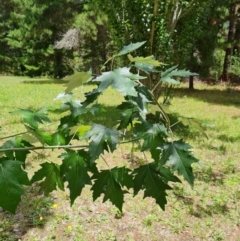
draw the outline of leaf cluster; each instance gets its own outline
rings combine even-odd
[[[125,195],[131,193],[135,196],[142,190],[144,194],[144,198],[149,197],[154,198],[157,204],[164,210],[167,200],[167,191],[171,189],[172,182],[180,182],[178,176],[182,176],[193,188],[194,177],[191,165],[198,160],[192,156],[191,146],[180,140],[174,140],[168,117],[157,101],[152,90],[148,89],[141,81],[144,77],[132,70],[142,70],[149,73],[160,70],[156,69],[163,64],[151,56],[147,57],[134,57],[130,54],[143,45],[144,41],[126,46],[117,54],[112,57],[111,59],[127,54],[131,63],[129,67],[119,67],[110,71],[102,73],[98,76],[83,72],[75,73],[74,78],[70,80],[64,94],[57,97],[65,97],[62,106],[54,111],[61,113],[59,123],[55,131],[51,132],[44,127],[45,122],[51,122],[47,115],[47,110],[43,109],[35,111],[23,109],[11,112],[19,115],[26,128],[26,133],[14,137],[3,144],[0,150],[3,155],[0,160],[0,191],[4,194],[0,198],[0,206],[9,211],[14,213],[24,191],[23,187],[38,182],[43,192],[47,195],[58,188],[64,190],[66,186],[70,191],[71,206],[87,184],[91,186],[93,200],[103,196],[103,202],[108,200],[122,212]],[[143,162],[135,168],[128,168],[124,166],[111,166],[104,158],[104,152],[113,153],[120,145],[127,142],[137,144],[138,150],[143,156]],[[106,126],[97,122],[98,114],[103,111],[103,107],[98,102],[99,96],[110,87],[114,89],[124,96],[124,101],[116,107],[121,113],[113,120],[114,126]],[[25,163],[28,155],[34,150],[41,149],[57,149],[61,149],[60,162],[44,162],[29,181]],[[175,76],[187,76],[195,74],[188,71],[178,70],[175,66],[161,73],[160,82],[176,84]],[[83,82],[91,83],[95,87],[89,92],[85,93],[85,101],[74,100],[71,91],[75,88],[83,84]],[[97,164],[103,160],[107,165],[108,169],[100,169]],[[84,121],[91,114],[91,122]],[[153,112],[150,107],[150,103],[157,111]]]

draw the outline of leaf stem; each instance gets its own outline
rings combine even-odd
[[[111,169],[105,158],[104,158],[102,154],[101,157],[107,166],[110,171]]]

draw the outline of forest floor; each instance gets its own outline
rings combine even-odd
[[[182,125],[174,125],[176,138],[183,137],[185,141],[192,145],[194,154],[200,161],[201,165],[194,165],[195,185],[193,190],[186,183],[173,185],[173,190],[168,192],[168,203],[164,212],[150,198],[142,199],[142,195],[133,198],[131,194],[127,197],[121,214],[110,202],[102,203],[102,199],[92,202],[91,192],[87,187],[71,208],[69,205],[69,192],[55,191],[48,197],[43,196],[38,186],[28,187],[15,215],[0,210],[0,241],[11,241],[15,240],[30,241],[48,241],[52,240],[65,241],[104,241],[108,240],[137,241],[155,240],[160,241],[198,241],[202,240],[217,241],[223,240],[230,241],[240,241],[240,91],[239,87],[221,86],[210,86],[197,82],[194,91],[188,91],[186,84],[175,89],[173,98],[169,107],[172,124],[176,122],[178,117],[189,117],[196,118],[201,124],[201,128],[193,120],[191,128],[186,128]],[[12,77],[0,77],[1,88],[0,93],[0,137],[24,131],[23,125],[19,123],[19,116],[8,113],[19,108],[32,108],[36,109],[50,104],[55,106],[60,104],[52,100],[66,88],[64,82],[39,79],[40,80]],[[47,161],[57,161],[58,152],[42,151],[29,155],[26,166],[30,176],[39,168],[41,163]],[[108,90],[106,95],[102,96],[100,101],[106,106],[106,110],[112,112],[108,115],[101,116],[102,121],[109,121],[112,115],[116,114],[114,106],[122,100],[114,90]],[[130,162],[127,158],[131,146],[125,145],[112,154],[106,154],[105,157],[109,163],[116,163],[129,166],[140,164]],[[92,86],[79,87],[76,91],[80,96]],[[51,113],[50,117],[54,122],[58,119],[56,115]]]

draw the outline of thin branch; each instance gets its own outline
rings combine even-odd
[[[137,138],[136,138],[126,141],[121,142],[118,144],[124,144],[131,143],[137,141],[138,141],[143,137],[141,136]]]
[[[152,91],[149,90],[149,92],[151,95],[154,101],[158,107],[164,118],[166,122],[167,128],[170,129],[170,121],[167,115],[161,106],[158,102],[158,101],[152,92]]]
[[[85,148],[90,147],[87,145],[60,145],[56,146],[46,146],[30,147],[14,148],[12,148],[0,149],[0,152],[15,151],[28,151],[50,149],[70,149]],[[125,144],[137,141],[141,139],[143,137],[140,137],[126,141],[121,142],[118,144]]]
[[[12,135],[0,138],[0,140],[8,139],[9,138],[17,136],[28,133],[28,131],[24,132]]]
[[[23,151],[34,150],[51,149],[61,149],[59,148],[65,149],[69,149],[82,148],[86,148],[89,146],[87,145],[61,145],[59,146],[47,146],[31,147],[14,148],[12,148],[0,149],[0,152],[13,151]]]
[[[161,80],[158,80],[157,84],[156,84],[152,90],[153,93],[157,87],[162,83]],[[159,75],[158,78],[159,79]]]
[[[171,125],[170,128],[171,128],[181,122],[182,121],[177,121],[177,122]]]

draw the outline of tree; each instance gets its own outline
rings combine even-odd
[[[81,4],[74,0],[54,1],[27,0],[21,1],[17,0],[13,0],[15,5],[14,10],[11,14],[11,19],[15,27],[8,32],[8,43],[11,48],[17,50],[20,54],[14,58],[17,67],[18,66],[23,65],[26,69],[26,73],[33,76],[36,75],[51,75],[55,77],[62,77],[69,72],[66,56],[70,53],[66,51],[53,50],[52,46],[55,41],[59,39],[59,34],[67,29],[77,12],[81,10]]]
[[[23,186],[38,182],[42,190],[46,195],[58,188],[64,191],[66,182],[70,191],[71,206],[77,197],[81,195],[82,190],[86,185],[90,185],[94,201],[103,194],[103,202],[109,200],[121,211],[126,193],[132,190],[135,197],[141,189],[144,193],[144,198],[149,197],[154,198],[157,204],[164,210],[167,200],[167,191],[171,189],[171,183],[182,181],[175,175],[181,175],[193,188],[194,182],[194,177],[191,165],[199,161],[191,154],[191,146],[182,140],[175,139],[172,132],[170,120],[155,97],[153,91],[144,86],[139,80],[146,77],[131,72],[132,68],[141,69],[143,65],[149,72],[156,71],[157,66],[162,66],[160,62],[150,57],[139,57],[130,55],[144,44],[144,42],[138,42],[123,47],[121,51],[113,55],[111,59],[127,55],[131,63],[130,67],[117,67],[98,75],[85,72],[78,73],[78,79],[72,79],[66,88],[64,97],[68,97],[66,102],[54,111],[61,113],[59,123],[56,129],[52,132],[43,129],[41,124],[51,121],[43,109],[36,111],[25,109],[13,111],[12,114],[20,114],[28,134],[11,135],[7,141],[0,148],[1,155],[0,162],[0,206],[7,211],[14,212],[24,192]],[[137,144],[138,150],[143,153],[143,164],[131,169],[122,166],[112,167],[108,165],[108,169],[99,169],[97,163],[101,157],[107,163],[103,156],[104,152],[114,152],[118,146],[125,143]],[[104,107],[98,103],[98,98],[108,87],[112,87],[124,96],[124,101],[116,107],[121,112],[114,118],[112,126],[106,126],[102,123],[97,122],[98,113],[102,111]],[[62,162],[46,162],[41,164],[41,168],[34,174],[31,180],[28,179],[25,162],[28,154],[32,151],[38,149],[59,149],[62,153],[59,157]],[[189,71],[179,70],[174,66],[162,73],[159,82],[180,83],[173,77],[195,75]],[[96,86],[91,91],[86,93],[84,101],[71,99],[72,90],[87,81]],[[156,106],[157,111],[150,113],[149,104]],[[33,138],[41,144],[34,146],[34,142],[26,141]],[[91,114],[91,123],[85,121]],[[146,151],[150,154],[148,158]]]
[[[238,38],[237,34],[238,34],[237,28],[235,28],[239,25],[237,25],[238,15],[237,15],[239,7],[239,3],[234,2],[229,5],[229,24],[228,28],[227,45],[225,52],[225,56],[224,61],[222,74],[221,76],[223,81],[227,81],[229,79],[228,76],[228,71],[230,64],[230,59],[231,57],[234,53],[233,48],[234,50],[234,40]]]
[[[0,67],[0,72],[6,72],[11,71],[12,65],[11,55],[12,56],[13,56],[17,53],[14,50],[10,49],[7,43],[7,37],[8,33],[14,26],[11,21],[10,16],[14,9],[15,5],[12,0],[1,0],[0,3],[1,7],[0,18],[0,60],[1,64]]]

